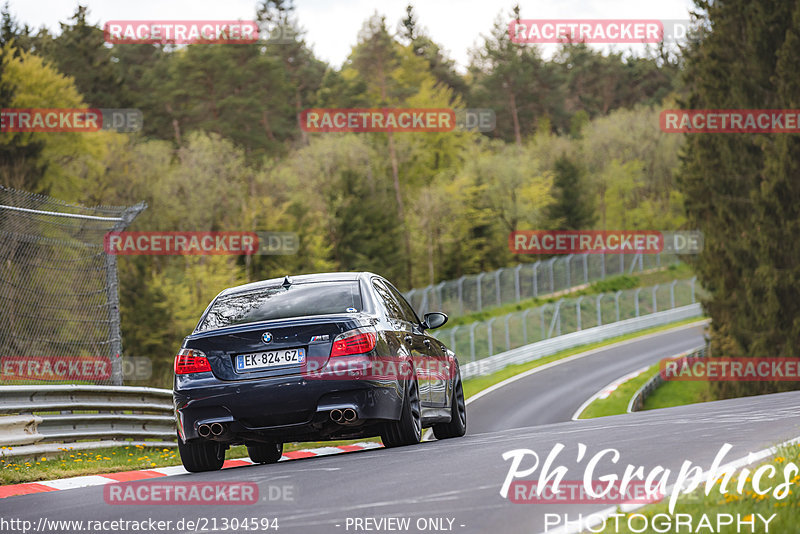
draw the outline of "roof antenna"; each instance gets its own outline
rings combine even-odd
[[[289,289],[292,283],[288,276],[289,275],[285,275],[284,282],[283,280],[282,287],[283,287],[287,290]]]

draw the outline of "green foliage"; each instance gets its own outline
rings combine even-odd
[[[710,294],[704,306],[712,319],[711,345],[714,356],[797,357],[800,334],[800,247],[797,237],[800,221],[800,139],[797,134],[697,133],[688,135],[679,184],[685,201],[689,224],[705,232],[705,247],[697,259],[698,278]],[[790,0],[770,2],[769,9],[741,0],[722,3],[698,2],[698,11],[705,26],[714,28],[687,51],[685,78],[689,93],[682,106],[686,108],[728,109],[732,108],[793,109],[800,105],[797,76],[800,5]],[[713,384],[714,394],[720,398],[797,389],[797,382],[720,382]]]
[[[554,164],[554,180],[555,200],[548,208],[548,216],[558,229],[567,230],[584,230],[592,227],[596,219],[590,195],[585,182],[583,170],[566,156],[562,155]]]
[[[594,293],[600,293],[615,292],[621,290],[629,289],[637,287],[641,285],[640,277],[628,275],[620,275],[600,280],[599,280],[591,284],[591,291]]]
[[[261,26],[278,24],[293,30],[295,41],[252,45],[104,45],[101,28],[87,23],[88,10],[80,6],[55,36],[43,29],[34,36],[5,9],[0,17],[0,39],[4,42],[0,89],[3,107],[131,107],[143,110],[144,126],[141,134],[0,133],[0,174],[4,184],[89,204],[149,204],[129,230],[188,230],[293,231],[300,237],[297,255],[196,258],[157,256],[119,258],[123,343],[126,354],[154,357],[157,385],[168,385],[173,354],[210,299],[226,286],[288,274],[340,270],[370,270],[384,274],[404,290],[537,258],[513,256],[506,245],[510,230],[575,227],[604,226],[672,229],[682,225],[682,197],[673,187],[679,142],[651,127],[660,110],[657,106],[672,86],[673,67],[652,57],[636,58],[600,54],[578,46],[564,48],[554,59],[545,59],[537,47],[509,42],[506,21],[501,19],[474,52],[467,76],[459,74],[443,49],[428,36],[410,6],[398,35],[378,12],[367,18],[345,65],[335,69],[313,56],[290,1],[262,0],[255,10]],[[484,134],[473,132],[311,134],[299,130],[297,113],[309,107],[383,107],[492,108],[497,114],[497,131]]]

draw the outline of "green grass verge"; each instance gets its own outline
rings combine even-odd
[[[759,484],[762,490],[772,487],[770,491],[761,496],[753,491],[752,476],[759,467],[751,467],[741,494],[737,492],[738,474],[733,476],[727,486],[727,491],[722,494],[718,478],[707,497],[704,491],[704,485],[690,495],[683,495],[678,499],[673,514],[669,512],[667,499],[629,513],[619,521],[619,529],[611,519],[602,532],[620,534],[639,532],[675,532],[675,514],[690,514],[693,527],[686,530],[680,527],[678,532],[712,532],[719,534],[754,532],[796,533],[800,524],[800,493],[790,488],[788,494],[779,500],[775,495],[776,487],[784,481],[784,472],[789,462],[800,465],[800,444],[781,448],[771,460],[759,465],[773,465],[776,471],[774,478],[769,478],[770,471],[766,471]],[[733,515],[733,525],[724,525],[717,529],[716,520],[723,514]],[[737,525],[737,518],[748,522],[755,518],[755,529],[744,523],[740,529]],[[712,527],[697,527],[704,515],[710,520]],[[800,474],[791,477],[791,471],[787,481],[794,487],[800,480]],[[641,517],[630,518],[634,514],[640,514],[646,517],[649,528],[641,530],[645,522]],[[758,515],[769,521],[767,530]],[[666,529],[664,521],[670,521],[673,528]],[[595,526],[593,532],[601,532]]]
[[[586,419],[614,415],[618,415],[627,413],[628,404],[635,393],[640,388],[659,370],[659,364],[655,364],[633,379],[628,380],[620,385],[607,397],[603,399],[597,399],[587,406],[585,410],[579,416],[580,419]]]
[[[644,410],[649,410],[711,401],[715,399],[710,387],[710,382],[704,381],[666,381],[660,386],[649,396],[645,399]]]
[[[160,449],[135,446],[127,446],[82,452],[65,449],[64,453],[52,458],[42,457],[34,460],[17,462],[10,459],[0,459],[0,485],[12,484],[76,476],[180,465],[180,459],[176,449]],[[467,399],[480,391],[527,370],[579,353],[648,334],[666,330],[685,324],[696,322],[696,318],[670,324],[563,351],[548,357],[524,364],[510,366],[493,374],[464,381],[464,392]],[[367,438],[355,440],[296,443],[288,443],[284,445],[284,452],[315,447],[345,445],[360,442],[380,442],[380,438]],[[247,453],[245,446],[235,446],[226,451],[226,459],[246,457]]]
[[[65,447],[64,452],[54,457],[41,457],[27,461],[15,461],[11,459],[0,459],[0,485],[13,484],[60,478],[180,465],[180,458],[176,448],[157,448],[137,446],[125,446],[84,451],[76,451]],[[361,442],[380,441],[379,438],[364,438],[357,440],[347,440],[301,443],[288,443],[284,445],[284,452],[327,446],[346,445]],[[226,450],[226,459],[247,457],[246,446],[236,446]]]

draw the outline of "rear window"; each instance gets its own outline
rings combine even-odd
[[[323,282],[291,285],[288,289],[281,286],[262,288],[251,292],[234,294],[218,298],[197,327],[196,332],[201,332],[233,325],[313,315],[352,313],[363,311],[359,284],[356,280],[352,282]]]

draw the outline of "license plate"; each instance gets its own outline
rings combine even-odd
[[[292,365],[301,365],[305,362],[306,354],[304,348],[292,348],[288,349],[283,349],[236,355],[235,360],[235,368],[237,372],[259,370]]]

